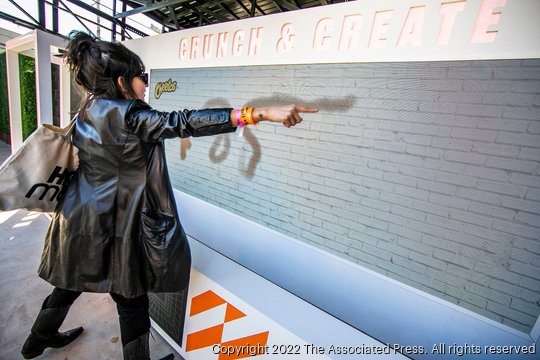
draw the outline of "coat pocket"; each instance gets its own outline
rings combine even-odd
[[[171,242],[174,241],[175,218],[171,215],[163,213],[144,211],[141,214],[142,238],[142,243],[144,255],[146,259],[146,265],[145,273],[151,285],[159,282],[167,256],[167,251],[172,246]]]

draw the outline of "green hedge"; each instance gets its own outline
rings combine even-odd
[[[22,124],[23,132],[23,139],[26,139],[37,127],[37,117],[35,71],[35,62],[34,58],[28,57],[23,55],[19,55],[20,83]]]
[[[36,85],[35,82],[35,59],[23,55],[19,55],[20,84],[21,104],[21,110],[23,134],[23,139],[26,139],[37,127]],[[8,138],[10,134],[10,127],[8,102],[6,56],[6,52],[0,53],[0,94],[4,95],[0,97],[0,134]]]

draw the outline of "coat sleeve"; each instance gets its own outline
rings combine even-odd
[[[193,110],[184,110],[169,112],[162,112],[154,110],[147,104],[140,100],[135,100],[130,106],[126,114],[126,123],[130,131],[146,142],[152,143],[161,141],[168,138],[182,137],[180,138],[206,136],[232,132],[236,130],[232,125],[230,118],[230,112],[231,108],[224,108]]]

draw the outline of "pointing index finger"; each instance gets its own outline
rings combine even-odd
[[[313,113],[314,112],[318,112],[318,109],[314,107],[307,107],[299,105],[297,105],[296,108],[297,111],[300,112],[309,112]]]

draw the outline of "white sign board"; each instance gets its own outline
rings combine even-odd
[[[318,63],[418,61],[485,59],[540,58],[540,20],[540,0],[459,0],[455,1],[417,0],[379,0],[375,1],[356,1],[295,11],[202,27],[128,41],[126,45],[142,57],[149,69],[218,66]]]

